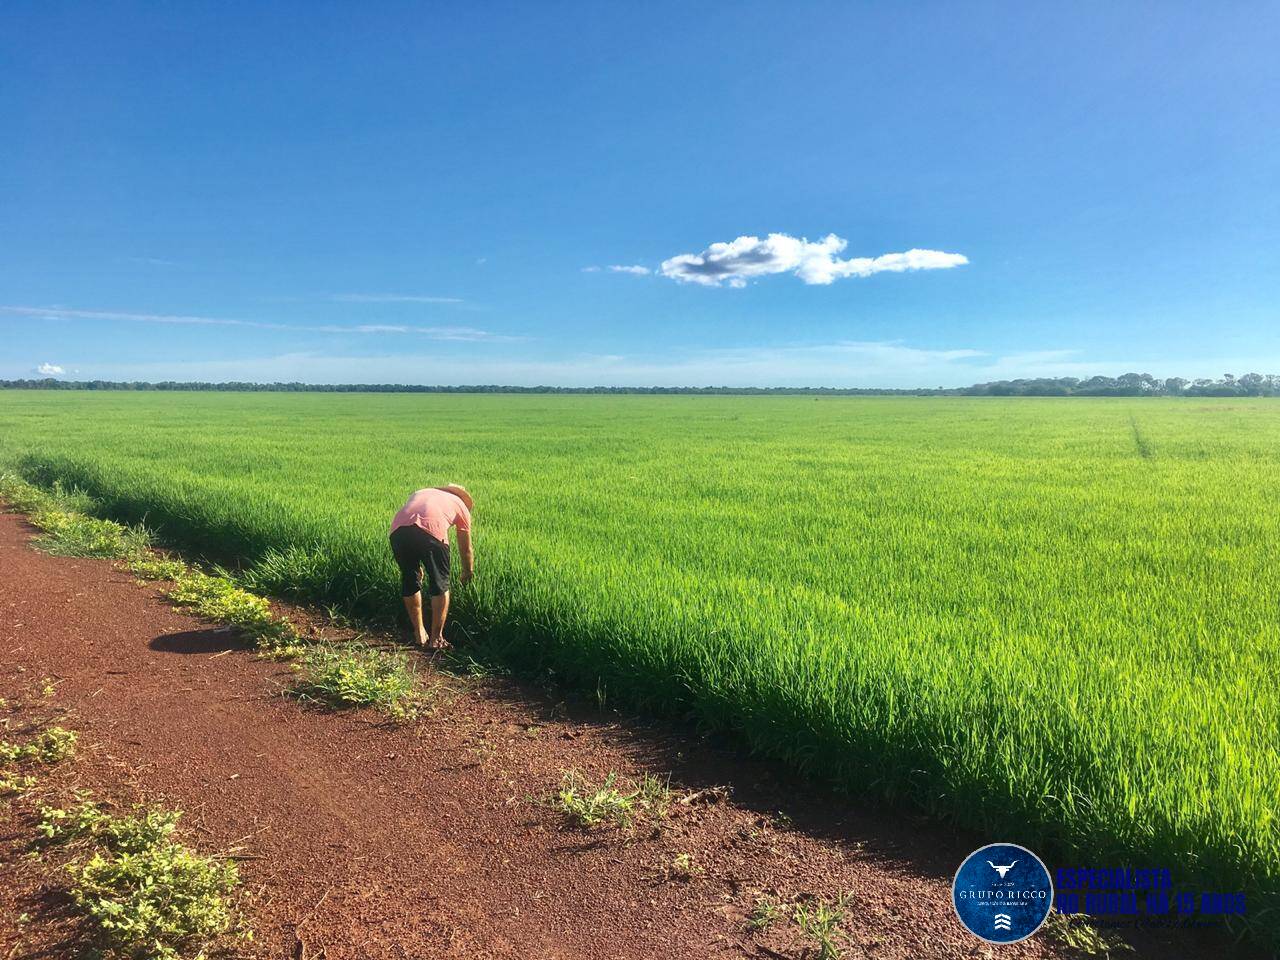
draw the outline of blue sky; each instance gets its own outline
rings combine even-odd
[[[32,376],[40,367],[74,379],[225,379],[441,383],[954,385],[1001,377],[1136,372],[1190,376],[1280,372],[1280,3],[329,4],[294,4],[8,4],[0,44],[0,377]]]

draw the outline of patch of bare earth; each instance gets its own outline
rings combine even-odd
[[[632,958],[803,957],[813,955],[785,919],[757,932],[747,923],[756,901],[851,895],[842,929],[847,957],[1057,957],[1071,954],[1040,936],[1015,947],[993,948],[964,932],[951,911],[948,886],[956,866],[981,840],[926,823],[895,808],[846,803],[794,784],[771,765],[749,761],[667,728],[573,706],[508,681],[437,678],[444,688],[431,715],[411,726],[393,727],[371,712],[327,714],[282,697],[290,668],[255,658],[228,632],[172,609],[157,592],[104,561],[51,558],[26,546],[32,530],[17,516],[0,514],[0,696],[22,696],[39,677],[53,677],[61,722],[80,730],[84,750],[62,776],[112,798],[162,802],[186,811],[184,824],[203,850],[240,852],[246,912],[258,938],[240,954],[279,958]],[[71,956],[76,930],[61,916],[56,879],[22,856],[31,831],[15,807],[0,805],[0,958]],[[545,802],[569,768],[593,777],[671,773],[676,795],[703,790],[691,803],[673,802],[666,818],[632,828],[574,829]],[[1218,937],[1178,933],[1137,942],[1140,957],[1225,955]],[[728,786],[728,800],[707,788]]]

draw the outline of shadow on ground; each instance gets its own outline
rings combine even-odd
[[[159,636],[150,641],[148,645],[151,649],[160,652],[183,654],[212,654],[237,650],[249,650],[250,646],[234,628],[224,627],[211,627],[203,629],[177,632]]]

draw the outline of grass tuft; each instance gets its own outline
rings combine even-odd
[[[294,666],[299,675],[290,692],[299,699],[319,703],[332,709],[373,707],[398,720],[412,720],[421,715],[430,698],[407,654],[399,651],[389,651],[362,644],[350,643],[334,645],[318,645],[306,649]]]
[[[808,943],[803,955],[815,957],[819,960],[837,960],[844,955],[840,941],[842,924],[853,895],[846,893],[832,900],[806,896],[792,903],[765,896],[757,897],[747,919],[748,930],[762,932],[780,923],[790,921],[799,937]]]
[[[616,788],[617,773],[609,773],[600,785],[592,785],[574,770],[565,774],[553,804],[566,815],[568,819],[580,827],[589,828],[610,820],[620,826],[628,825],[631,821],[634,808],[634,794],[624,794]]]
[[[844,919],[850,897],[843,895],[834,901],[822,900],[808,900],[797,903],[794,908],[792,919],[802,936],[811,942],[816,950],[818,960],[838,960],[844,953],[836,939],[840,933],[840,924]]]
[[[763,931],[785,917],[785,905],[779,901],[766,897],[758,897],[747,919],[747,924],[750,929],[756,931]]]
[[[665,816],[672,797],[668,779],[645,775],[633,789],[625,792],[618,788],[619,774],[611,771],[600,784],[594,784],[576,770],[565,771],[560,787],[552,799],[551,805],[563,813],[572,824],[588,829],[609,821],[620,827],[627,827],[640,818],[660,819]]]

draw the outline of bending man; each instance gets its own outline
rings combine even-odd
[[[442,487],[422,489],[414,492],[393,519],[390,535],[391,549],[402,574],[402,596],[416,642],[422,647],[435,650],[447,648],[444,631],[450,596],[450,554],[448,529],[456,525],[458,549],[464,566],[459,581],[464,585],[471,580],[474,570],[474,559],[471,540],[471,513],[473,499],[462,485],[450,484]],[[431,607],[430,633],[424,629],[421,591],[424,568]]]

